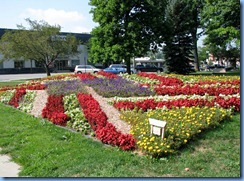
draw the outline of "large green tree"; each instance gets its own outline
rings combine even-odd
[[[163,28],[163,17],[164,12],[162,7],[166,6],[165,5],[165,1],[147,0],[111,0],[107,1],[101,0],[90,0],[90,5],[94,7],[91,11],[93,14],[93,20],[100,24],[92,30],[92,35],[89,54],[92,62],[103,62],[116,61],[124,59],[126,63],[127,67],[127,72],[130,73],[130,62],[131,58],[138,56],[143,56],[150,49],[157,49],[157,39],[162,31],[160,28]]]
[[[240,45],[240,1],[236,0],[221,1],[219,0],[205,0],[206,2],[204,6],[203,10],[201,14],[202,19],[202,23],[205,31],[205,35],[207,35],[207,37],[205,41],[205,44],[212,44],[226,49],[230,48],[234,47],[232,46],[239,47]]]
[[[186,17],[188,22],[188,26],[190,30],[190,33],[192,37],[193,48],[194,62],[195,67],[194,65],[196,71],[199,71],[199,63],[198,50],[197,43],[198,39],[202,32],[198,33],[199,28],[201,28],[201,17],[200,15],[204,5],[204,0],[184,0],[186,3],[186,8],[187,8],[189,13],[188,14]]]
[[[61,27],[58,25],[52,26],[44,21],[39,22],[30,20],[31,19],[25,19],[31,27],[28,29],[21,25],[18,25],[18,30],[12,30],[5,32],[0,41],[0,51],[3,55],[3,60],[16,59],[30,60],[34,60],[41,63],[45,69],[48,77],[50,75],[50,68],[54,63],[59,56],[67,55],[72,54],[77,52],[77,42],[75,36],[61,36],[60,33]]]
[[[193,46],[191,32],[191,21],[188,21],[188,17],[190,10],[187,5],[185,1],[179,0],[170,0],[168,6],[167,5],[166,16],[166,24],[169,30],[171,30],[167,33],[167,37],[165,38],[165,42],[164,51],[167,71],[170,73],[174,73],[185,74],[191,72],[191,68],[190,63],[193,62],[192,52]]]
[[[208,46],[212,54],[218,59],[227,58],[230,62],[232,67],[236,67],[236,62],[240,57],[240,1],[236,0],[221,1],[217,0],[204,0],[206,1],[205,5],[201,14],[202,19],[201,19],[206,37],[203,43]]]

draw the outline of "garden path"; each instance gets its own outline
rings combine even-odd
[[[42,111],[45,106],[47,101],[48,95],[46,91],[47,90],[38,90],[35,98],[33,103],[33,107],[30,114],[35,116],[36,117],[40,117],[42,113]]]
[[[9,155],[4,155],[0,154],[0,177],[18,177],[18,173],[19,173],[21,167],[17,164],[11,161],[11,157],[7,156]],[[0,149],[1,151],[1,147]]]
[[[105,98],[96,93],[91,87],[86,87],[87,91],[91,94],[96,101],[98,101],[99,104],[102,110],[104,111],[108,118],[108,122],[112,123],[116,128],[118,130],[125,134],[130,134],[130,125],[120,119],[120,114],[118,110],[112,106],[113,105],[108,104],[108,98]]]

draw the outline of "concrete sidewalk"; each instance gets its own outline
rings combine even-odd
[[[0,177],[18,177],[18,173],[19,173],[21,167],[17,164],[11,161],[10,162],[11,158],[7,155],[4,155],[0,154]]]

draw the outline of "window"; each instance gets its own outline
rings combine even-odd
[[[24,66],[24,61],[14,61],[14,67],[17,68],[23,68]]]
[[[79,60],[71,60],[71,67],[76,67],[74,66],[79,65]]]

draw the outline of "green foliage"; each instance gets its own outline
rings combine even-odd
[[[189,23],[187,17],[189,13],[189,8],[188,10],[187,6],[184,1],[176,0],[170,3],[167,8],[166,15],[166,20],[168,28],[170,31],[168,34],[168,38],[166,39],[165,44],[166,44],[164,48],[165,58],[167,70],[169,73],[173,73],[186,74],[190,72],[191,72],[190,66],[190,62],[192,62],[192,57],[191,50],[193,49],[191,33],[191,26],[189,26]]]
[[[235,44],[235,46],[239,47],[240,45],[240,1],[234,0],[225,1],[211,0],[212,1],[207,1],[207,2],[204,7],[201,15],[202,19],[202,23],[204,27],[205,31],[206,36],[207,34],[206,44],[212,44],[226,48],[227,46],[231,46],[231,44]]]
[[[127,65],[127,72],[130,73],[130,58],[138,56],[141,56],[147,52],[155,40],[153,37],[158,35],[158,31],[155,27],[162,25],[162,21],[158,21],[162,16],[164,12],[162,8],[165,1],[161,1],[149,0],[145,1],[137,0],[126,1],[120,0],[110,0],[109,2],[101,0],[90,0],[90,5],[95,6],[91,11],[93,14],[93,20],[99,23],[99,26],[93,29],[92,34],[90,52],[90,57],[92,61],[97,62],[106,62],[117,61],[121,62],[123,58]]]
[[[71,95],[64,96],[63,99],[65,111],[65,115],[66,113],[70,118],[71,119],[67,122],[67,126],[72,128],[79,132],[81,132],[85,134],[91,133],[92,131],[92,130],[81,109],[79,103],[77,99],[76,94],[69,94]]]
[[[30,19],[26,19],[27,23],[30,25],[30,29],[28,30],[24,27],[22,25],[18,25],[19,30],[6,31],[2,37],[0,41],[0,51],[3,56],[4,60],[14,59],[21,60],[33,60],[40,63],[46,70],[48,77],[50,74],[50,67],[55,61],[59,56],[70,54],[77,52],[77,45],[76,38],[72,36],[68,36],[64,37],[60,36],[60,31],[61,27],[59,25],[55,26],[52,26],[43,21],[38,22],[36,21],[31,21]]]

